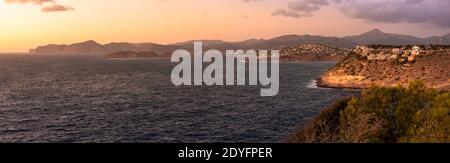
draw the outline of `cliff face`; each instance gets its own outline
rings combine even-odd
[[[424,82],[426,87],[433,88],[446,91],[450,91],[450,52],[443,53],[438,53],[417,57],[414,63],[402,63],[391,61],[372,61],[365,59],[360,59],[356,57],[350,57],[343,61],[327,72],[319,79],[319,86],[325,87],[346,88],[359,88],[363,89],[371,87],[372,85],[376,85],[389,87],[393,87],[399,84],[405,86],[411,81],[416,80],[420,80]]]

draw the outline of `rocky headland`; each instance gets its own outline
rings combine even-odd
[[[412,81],[423,81],[426,87],[446,91],[450,91],[450,48],[447,46],[434,46],[430,47],[420,46],[382,46],[378,45],[369,47],[365,46],[359,46],[341,62],[321,76],[319,80],[318,85],[322,87],[347,88],[365,89],[375,85],[387,87],[394,87],[400,85],[405,86]]]

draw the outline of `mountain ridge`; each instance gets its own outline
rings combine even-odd
[[[419,44],[427,45],[428,44],[446,44],[444,45],[450,44],[450,33],[442,36],[436,36],[426,37],[424,38],[407,35],[402,34],[386,33],[378,29],[374,29],[372,30],[367,32],[359,35],[349,36],[343,37],[343,38],[361,45],[376,44],[398,45]]]
[[[251,39],[235,42],[229,42],[221,40],[194,40],[163,45],[164,44],[150,43],[151,42],[143,43],[113,42],[105,44],[101,44],[93,40],[66,45],[67,44],[49,44],[44,46],[40,46],[29,50],[29,53],[34,54],[96,54],[101,55],[123,51],[134,51],[138,52],[143,51],[152,51],[159,55],[168,55],[173,51],[180,49],[193,50],[193,42],[198,41],[202,41],[204,50],[211,49],[225,50],[230,49],[241,49],[245,50],[250,49],[279,49],[285,47],[291,47],[306,44],[320,44],[344,48],[351,48],[357,45],[379,44],[394,45],[398,45],[421,44],[425,45],[432,44],[439,44],[446,45],[450,44],[450,33],[442,36],[434,36],[423,38],[400,34],[386,33],[376,28],[369,31],[358,35],[342,37],[335,37],[315,35],[294,35],[296,34],[278,36],[270,39]]]

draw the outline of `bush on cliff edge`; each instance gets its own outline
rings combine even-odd
[[[434,90],[426,89],[422,82],[413,82],[407,87],[399,87],[394,88],[374,87],[362,93],[361,97],[341,100],[330,107],[321,112],[318,116],[302,127],[288,139],[288,142],[297,143],[417,143],[423,143],[421,142],[434,143],[443,142],[450,143],[450,93],[440,93]]]

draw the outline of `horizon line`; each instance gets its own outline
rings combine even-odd
[[[412,35],[397,33],[384,32],[384,31],[377,28],[374,28],[370,30],[369,31],[358,34],[349,35],[345,36],[332,36],[328,35],[312,34],[288,34],[278,35],[267,38],[253,38],[241,39],[237,41],[224,40],[220,39],[191,39],[184,41],[178,41],[171,43],[166,43],[168,44],[163,43],[153,42],[148,41],[138,42],[116,41],[105,42],[97,41],[94,39],[89,39],[84,41],[80,41],[69,43],[48,43],[45,45],[37,45],[31,48],[28,48],[28,50],[36,48],[40,46],[55,45],[69,45],[73,44],[86,42],[91,41],[93,41],[99,44],[104,45],[114,43],[127,43],[136,44],[149,43],[161,45],[165,46],[172,45],[194,41],[222,41],[226,43],[234,43],[241,42],[249,40],[268,40],[284,36],[309,36],[330,37],[334,37],[338,38],[345,39],[345,37],[357,36],[360,35],[374,31],[376,31],[387,34],[391,34],[407,36],[423,39],[434,37],[440,37],[448,35],[450,35],[450,32],[446,34],[440,35],[433,35],[425,37],[416,36]],[[0,55],[9,54],[30,54],[30,52],[28,51],[17,51],[15,52],[0,52]]]
[[[116,41],[104,42],[98,41],[95,39],[88,39],[84,41],[74,42],[75,43],[80,43],[89,41],[93,41],[95,42],[103,45],[111,43],[133,43],[137,44],[142,43],[150,43],[162,45],[171,45],[193,41],[221,41],[225,42],[230,43],[242,42],[248,40],[268,40],[284,36],[311,36],[330,37],[343,38],[361,35],[372,31],[378,31],[382,33],[389,34],[394,34],[398,35],[409,36],[418,38],[423,39],[434,37],[440,37],[448,35],[450,35],[450,32],[445,34],[439,35],[432,35],[424,37],[399,33],[395,33],[385,32],[382,30],[377,29],[379,28],[374,28],[370,30],[369,31],[358,34],[349,35],[345,36],[322,35],[318,34],[310,34],[306,33],[302,34],[288,34],[278,35],[267,38],[254,38],[241,39],[237,41],[226,40],[220,39],[188,39],[184,41],[176,41],[168,44],[155,42],[148,41],[138,42]],[[49,43],[48,45],[52,44],[59,45],[65,45],[63,44],[53,43]],[[72,44],[74,43],[69,43]]]

